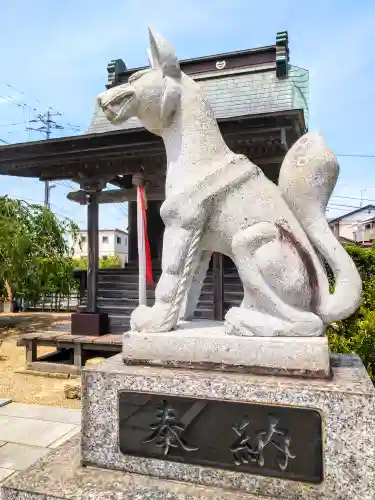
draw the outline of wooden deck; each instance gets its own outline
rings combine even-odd
[[[24,346],[26,349],[26,367],[33,370],[58,373],[79,374],[87,359],[97,356],[104,357],[108,357],[120,352],[122,348],[122,334],[109,334],[97,337],[87,335],[81,336],[70,334],[70,324],[64,325],[57,325],[48,330],[24,334],[19,337],[17,341],[17,346]],[[49,354],[38,357],[37,352],[38,346],[51,347],[55,347],[55,351]]]

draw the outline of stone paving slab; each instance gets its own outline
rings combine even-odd
[[[5,479],[11,475],[11,474],[16,471],[14,470],[0,467],[0,483]],[[1,498],[1,491],[0,493],[0,500]],[[1,487],[1,483],[0,485]]]
[[[11,470],[23,470],[31,466],[35,462],[49,453],[50,449],[46,448],[12,443],[8,443],[0,448],[0,468]]]
[[[120,471],[107,470],[81,466],[80,445],[79,438],[75,438],[61,447],[55,450],[25,471],[18,472],[5,481],[2,492],[4,500],[55,500],[59,499],[102,500],[132,500],[136,499],[169,500],[256,500],[260,497],[248,493],[214,487],[198,486],[188,482],[171,481],[138,474],[130,474]],[[266,497],[270,500],[276,500],[276,496]]]
[[[75,427],[77,428],[71,429],[73,430],[64,435],[56,441],[49,445],[49,448],[56,448],[60,446],[70,439],[71,439],[78,435],[81,431],[81,427],[79,426]]]
[[[0,440],[16,443],[34,446],[43,446],[47,447],[72,430],[76,427],[76,425],[67,423],[46,421],[47,420],[38,420],[6,415],[0,415]]]
[[[81,425],[81,411],[73,409],[51,407],[33,404],[16,403],[12,403],[0,408],[0,416],[9,416],[33,419],[77,425]]]

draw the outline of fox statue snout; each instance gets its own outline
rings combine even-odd
[[[178,60],[173,50],[164,46],[164,51],[161,37],[150,30],[150,43],[151,47],[150,58],[151,68],[138,71],[129,77],[128,83],[114,87],[100,94],[97,99],[107,119],[112,123],[118,125],[133,117],[137,117],[146,129],[157,135],[162,135],[163,130],[169,126],[179,107],[181,92],[180,88],[182,75]]]
[[[120,124],[132,117],[136,111],[136,95],[134,89],[129,85],[127,84],[116,87],[100,94],[97,99],[99,105],[102,109],[107,119],[114,124]]]

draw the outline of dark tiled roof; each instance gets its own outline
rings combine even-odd
[[[357,209],[353,211],[347,213],[335,218],[329,220],[329,224],[331,224],[337,222],[338,222],[344,218],[369,209],[374,210],[375,208],[375,206],[370,204],[363,207]]]
[[[297,68],[291,68],[288,77],[282,79],[278,79],[275,72],[275,65],[271,66],[268,71],[252,71],[233,72],[221,77],[209,78],[203,80],[197,79],[211,104],[217,119],[234,117],[247,115],[285,111],[293,109],[303,109],[307,123],[308,77],[308,71]],[[106,119],[101,109],[96,105],[90,125],[86,132],[87,134],[108,132],[114,130],[142,127],[137,119],[133,118],[120,126],[114,126]],[[293,78],[299,76],[297,84]]]

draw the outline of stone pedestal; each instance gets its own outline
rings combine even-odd
[[[330,378],[331,374],[328,340],[326,336],[316,337],[247,337],[227,334],[223,322],[197,320],[180,323],[178,330],[159,333],[152,333],[126,332],[123,337],[123,359],[126,364],[190,368],[205,370],[216,370],[234,372],[318,378]]]
[[[254,500],[260,498],[295,500],[374,500],[375,442],[375,391],[359,358],[355,356],[335,356],[331,358],[332,378],[308,380],[302,378],[126,365],[120,353],[100,365],[84,368],[82,384],[83,414],[81,453],[75,440],[59,449],[28,470],[11,477],[2,487],[3,500],[97,499],[102,500],[158,499],[179,500]]]
[[[292,378],[138,366],[124,366],[120,354],[97,366],[85,369],[83,376],[83,402],[84,406],[82,446],[82,459],[84,464],[197,484],[202,486],[238,490],[243,493],[289,499],[352,499],[373,500],[375,459],[375,419],[374,414],[375,390],[359,358],[355,356],[336,356],[332,358],[332,380],[308,380]],[[321,452],[322,468],[322,481],[319,477],[319,459],[316,463],[315,478],[292,480],[275,467],[275,463],[257,467],[252,464],[252,472],[244,471],[242,464],[236,472],[235,467],[198,465],[186,452],[183,462],[164,454],[161,446],[159,456],[155,459],[155,451],[149,452],[147,444],[139,445],[141,439],[146,440],[150,433],[149,424],[159,421],[154,417],[150,420],[143,396],[156,396],[160,407],[163,400],[176,406],[172,396],[187,398],[191,402],[177,416],[187,429],[200,418],[196,402],[218,401],[224,404],[250,403],[248,410],[249,419],[258,419],[254,404],[271,411],[279,420],[279,427],[290,432],[290,455],[296,455],[300,445],[309,454],[314,447],[314,459]],[[311,433],[311,425],[316,426],[317,420],[306,421],[305,439],[295,424],[296,411],[311,411],[315,419],[318,414],[322,432]],[[198,434],[184,434],[188,447],[200,447]],[[128,441],[122,435],[129,417],[133,418],[134,436],[127,431]],[[211,420],[211,428],[203,432],[212,432],[226,414],[227,410]],[[295,464],[304,459],[304,452],[299,451],[299,455],[288,461]],[[138,454],[125,455],[119,447],[133,449]],[[125,394],[126,404],[122,411],[121,394]],[[281,410],[290,409],[290,415],[283,415]],[[267,430],[268,420],[261,425]],[[233,433],[233,444],[237,436]]]

